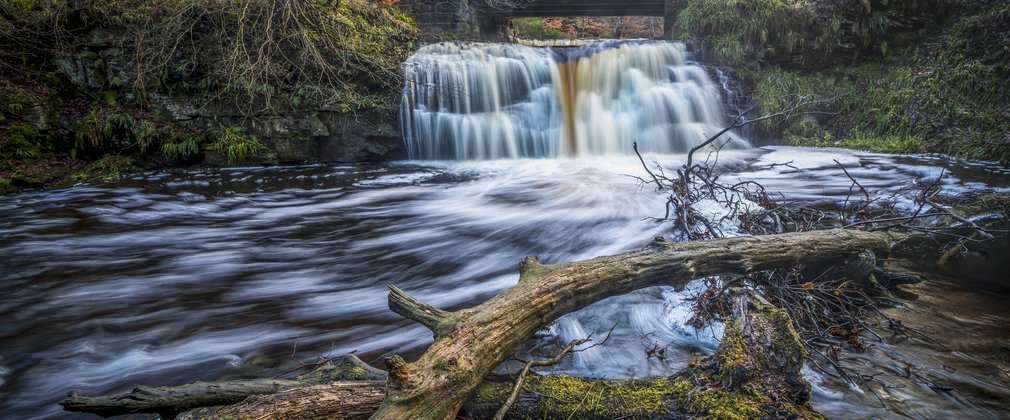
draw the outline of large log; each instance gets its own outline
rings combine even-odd
[[[241,402],[252,395],[273,394],[286,390],[302,388],[348,380],[362,381],[369,380],[381,385],[386,378],[385,372],[371,367],[352,354],[348,354],[339,359],[336,363],[321,367],[292,380],[267,379],[240,380],[221,382],[199,382],[178,386],[154,387],[139,386],[127,393],[90,397],[82,396],[74,390],[60,403],[66,411],[79,412],[90,412],[104,417],[144,413],[155,413],[164,418],[173,418],[177,414],[194,408],[234,404]]]
[[[754,237],[744,237],[685,243],[671,243],[658,239],[641,250],[579,262],[543,265],[534,257],[528,257],[520,265],[520,277],[517,285],[478,306],[453,312],[442,311],[424,304],[393,288],[389,302],[391,309],[432,329],[436,340],[416,362],[408,363],[396,355],[385,360],[390,373],[386,397],[373,419],[449,419],[455,417],[461,406],[491,370],[519,348],[535,332],[559,317],[605,298],[652,286],[665,285],[681,287],[694,278],[791,267],[793,264],[830,261],[841,262],[866,250],[886,256],[895,244],[908,238],[907,234],[834,229],[829,230]]]
[[[80,412],[89,412],[104,417],[144,413],[155,413],[164,418],[174,418],[176,414],[193,408],[237,403],[251,395],[276,393],[282,390],[302,387],[309,384],[300,381],[288,380],[257,379],[225,382],[198,382],[172,387],[154,387],[138,386],[128,393],[93,397],[86,397],[72,391],[61,403],[65,411]]]
[[[339,383],[300,388],[269,396],[252,398],[222,412],[222,417],[259,418],[268,407],[274,418],[357,418],[372,410],[380,388],[386,395],[372,417],[379,419],[452,419],[490,371],[517,350],[536,331],[542,329],[561,316],[608,297],[625,294],[644,287],[668,285],[680,288],[695,278],[785,268],[801,263],[841,263],[867,251],[883,257],[899,245],[907,252],[917,252],[911,234],[835,229],[830,230],[680,243],[670,243],[659,238],[640,250],[585,261],[544,265],[535,257],[528,257],[519,264],[520,277],[517,285],[478,306],[451,312],[432,307],[391,286],[389,305],[393,311],[423,324],[433,331],[435,341],[417,361],[408,363],[396,355],[386,359],[389,376],[384,388],[373,382],[364,387]]]
[[[786,311],[771,306],[758,297],[741,293],[734,297],[733,316],[727,320],[726,333],[715,354],[697,362],[673,376],[647,379],[619,380],[590,379],[566,375],[531,376],[527,378],[508,414],[512,419],[571,418],[613,419],[618,418],[678,418],[688,416],[723,418],[822,418],[808,403],[810,387],[799,373],[807,354]],[[216,414],[217,418],[258,419],[365,419],[378,408],[384,396],[384,384],[372,381],[344,382],[294,389],[271,395],[255,396],[238,405],[225,408]],[[478,419],[493,417],[512,393],[513,379],[506,376],[495,376],[485,379],[462,407],[460,417]]]
[[[779,235],[729,238],[696,242],[673,243],[660,239],[639,250],[582,261],[546,266],[535,257],[526,257],[519,266],[519,284],[479,306],[454,312],[443,311],[420,302],[392,286],[389,300],[390,310],[426,325],[434,333],[435,341],[416,362],[409,363],[397,355],[385,360],[390,373],[385,399],[373,419],[445,419],[455,417],[464,403],[488,374],[537,330],[545,327],[555,319],[605,298],[652,286],[666,285],[682,287],[695,278],[787,268],[799,263],[842,261],[867,249],[882,255],[909,235],[898,233],[833,229]],[[296,405],[285,417],[312,417],[312,412],[299,412]],[[242,404],[227,411],[237,417],[248,417]]]
[[[212,417],[220,419],[246,419],[339,420],[366,419],[377,410],[386,394],[386,383],[382,381],[340,381],[329,384],[290,389],[276,394],[252,396],[239,404],[221,409]]]

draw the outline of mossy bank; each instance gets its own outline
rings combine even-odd
[[[417,31],[410,17],[384,2],[357,0],[267,1],[263,0],[159,1],[106,0],[83,2],[68,0],[19,0],[0,3],[0,194],[21,188],[108,178],[140,168],[185,165],[241,165],[363,160],[396,156],[400,148],[395,111],[401,79],[399,64],[411,51]]]
[[[748,87],[761,115],[778,112],[801,100],[821,101],[787,122],[763,124],[756,137],[802,146],[836,146],[888,153],[941,153],[963,158],[1010,162],[1010,3],[999,1],[924,0],[901,2],[879,0],[686,0],[676,25],[679,37],[696,40],[706,58],[729,67]]]

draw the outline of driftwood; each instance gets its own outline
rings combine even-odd
[[[416,362],[408,363],[396,355],[385,360],[390,375],[384,387],[385,397],[371,418],[383,419],[424,418],[440,419],[453,418],[493,368],[515,352],[534,332],[547,326],[557,318],[605,298],[652,286],[667,285],[680,288],[695,278],[792,267],[798,263],[841,263],[867,250],[881,257],[910,238],[909,234],[834,229],[829,230],[681,243],[671,243],[659,238],[641,250],[578,262],[544,265],[535,257],[527,257],[520,265],[520,277],[517,285],[478,306],[453,312],[445,311],[423,303],[392,286],[388,304],[393,311],[423,324],[433,331],[436,340]],[[222,417],[258,417],[266,405],[273,409],[270,416],[276,418],[354,418],[373,409],[370,405],[346,405],[350,398],[358,398],[359,387],[338,383],[298,388],[267,396],[253,397],[220,413]],[[371,383],[367,395],[378,395],[380,383]],[[311,404],[297,403],[312,400]]]
[[[151,387],[139,386],[133,389],[131,393],[93,397],[84,397],[73,391],[61,403],[65,411],[90,412],[104,417],[142,413],[155,413],[163,417],[171,418],[180,412],[199,407],[232,404],[239,402],[251,395],[272,394],[282,390],[303,387],[310,384],[301,381],[287,380],[260,379],[225,382],[199,382],[173,387]]]
[[[336,364],[316,369],[311,373],[292,380],[270,379],[242,380],[219,382],[199,382],[173,387],[150,387],[138,386],[130,393],[92,397],[81,396],[76,392],[72,392],[60,403],[66,411],[90,412],[104,417],[140,413],[155,413],[164,418],[172,418],[177,414],[194,408],[234,404],[240,402],[253,395],[272,394],[291,389],[297,389],[344,380],[373,380],[380,386],[386,378],[386,373],[368,365],[353,355],[344,355]]]

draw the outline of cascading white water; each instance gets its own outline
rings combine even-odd
[[[643,152],[670,153],[686,152],[726,126],[718,88],[701,67],[687,63],[683,43],[639,42],[622,43],[608,42],[577,48],[537,48],[507,44],[468,44],[442,43],[425,46],[404,63],[406,83],[401,107],[403,132],[410,159],[474,160],[632,153],[632,144],[636,141]],[[731,133],[720,140],[719,146],[730,148],[750,147],[746,140]]]
[[[423,47],[405,63],[406,84],[403,95],[402,124],[409,156],[413,158],[461,160],[553,156],[558,154],[559,113],[552,86],[559,74],[549,50],[502,44],[463,44],[441,43]]]

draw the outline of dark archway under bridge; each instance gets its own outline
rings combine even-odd
[[[505,29],[510,19],[524,17],[641,16],[664,17],[664,37],[670,37],[672,27],[677,15],[684,5],[685,0],[510,0],[506,2],[515,6],[500,6],[501,0],[403,0],[400,5],[403,9],[412,14],[424,34],[437,39],[474,39],[494,41],[507,38]]]

